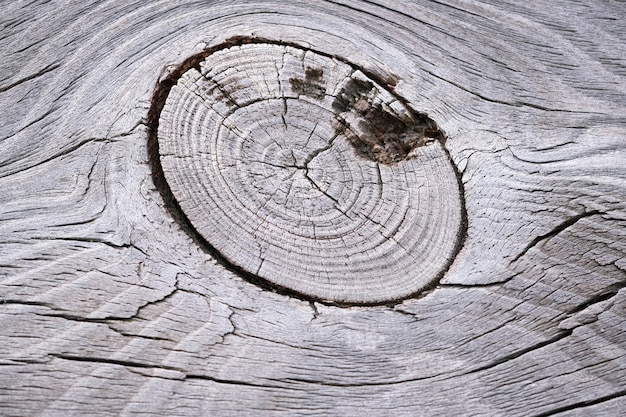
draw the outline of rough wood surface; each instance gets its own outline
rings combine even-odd
[[[397,415],[616,416],[626,410],[626,61],[625,11],[620,1],[481,2],[297,1],[289,2],[216,1],[212,2],[6,2],[1,6],[0,137],[0,405],[1,415],[218,415]],[[346,60],[376,79],[395,80],[394,92],[412,108],[429,115],[446,134],[445,148],[461,173],[468,230],[459,254],[434,289],[400,302],[375,306],[338,306],[275,293],[245,280],[203,249],[172,214],[153,179],[148,147],[148,115],[156,86],[188,58],[236,36],[269,39]]]
[[[166,184],[165,197],[176,201],[176,208],[217,255],[254,280],[263,280],[319,301],[359,304],[388,303],[417,293],[428,287],[449,267],[465,234],[460,186],[450,157],[445,150],[444,137],[432,120],[411,111],[399,100],[356,68],[327,56],[290,46],[257,41],[217,50],[182,73],[179,77],[162,83],[164,103],[154,103],[153,140],[157,171],[163,170],[162,186]]]

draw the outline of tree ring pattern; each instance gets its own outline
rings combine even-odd
[[[149,119],[151,154],[157,182],[181,222],[199,242],[229,268],[257,284],[306,299],[338,304],[369,305],[394,302],[417,294],[435,285],[449,266],[460,247],[465,228],[462,190],[456,169],[445,147],[445,136],[430,117],[413,110],[389,84],[344,59],[294,45],[268,41],[256,41],[241,39],[218,46],[189,59],[158,84]]]

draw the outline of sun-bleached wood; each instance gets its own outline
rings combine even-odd
[[[404,133],[406,123],[416,124],[411,110],[360,71],[343,62],[299,48],[258,42],[219,50],[182,74],[168,94],[158,122],[159,159],[167,182],[183,213],[202,237],[225,258],[249,274],[314,299],[355,304],[389,302],[415,294],[432,284],[452,261],[464,232],[460,190],[454,169],[441,141],[424,136],[422,131]],[[391,131],[388,143],[368,143],[367,138],[378,141],[385,131]],[[363,131],[374,124],[383,125],[382,133]],[[399,125],[394,133],[391,124]]]
[[[396,415],[611,416],[624,414],[626,377],[626,175],[624,141],[626,134],[626,34],[623,3],[616,1],[422,1],[272,1],[152,2],[140,1],[6,3],[2,5],[0,55],[0,274],[0,414],[9,416],[156,415],[260,416]],[[204,252],[173,218],[153,180],[147,144],[147,119],[155,86],[189,57],[235,36],[269,38],[345,59],[379,79],[396,79],[395,92],[412,107],[431,116],[448,136],[444,145],[461,173],[468,223],[466,240],[448,271],[431,291],[393,305],[339,307],[274,293],[247,282]]]

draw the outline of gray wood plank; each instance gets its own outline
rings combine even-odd
[[[0,314],[0,415],[311,415],[499,415],[526,416],[623,414],[626,379],[626,273],[626,174],[624,140],[626,133],[626,32],[621,2],[443,2],[217,1],[206,4],[134,1],[15,3],[3,5],[0,84]],[[337,306],[273,292],[245,280],[203,250],[171,214],[153,178],[147,145],[147,118],[155,86],[185,59],[234,36],[264,37],[345,59],[377,78],[394,81],[393,91],[415,109],[429,115],[447,135],[445,146],[460,172],[467,215],[467,234],[460,252],[437,286],[416,297],[380,306]]]

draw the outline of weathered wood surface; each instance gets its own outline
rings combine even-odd
[[[520,415],[621,415],[626,409],[626,227],[626,32],[624,7],[619,1],[569,2],[352,2],[310,1],[276,2],[221,1],[198,3],[108,2],[3,3],[0,85],[0,332],[0,414],[5,415]],[[468,225],[463,247],[436,289],[394,305],[344,307],[315,303],[265,290],[235,275],[202,250],[172,217],[153,181],[147,146],[147,116],[155,85],[187,57],[237,35],[272,39],[342,57],[381,78],[397,78],[395,92],[434,119],[447,136],[446,147],[461,172]]]
[[[252,281],[263,280],[293,295],[323,302],[359,304],[389,303],[415,295],[436,283],[450,265],[462,243],[465,227],[461,190],[451,157],[445,150],[445,136],[427,116],[416,114],[385,88],[351,65],[309,50],[247,38],[244,44],[232,46],[232,41],[207,56],[200,54],[198,64],[161,83],[156,96],[163,98],[150,109],[150,147],[158,176],[155,183],[168,185],[163,198],[177,203],[170,209],[185,218],[209,251]]]

